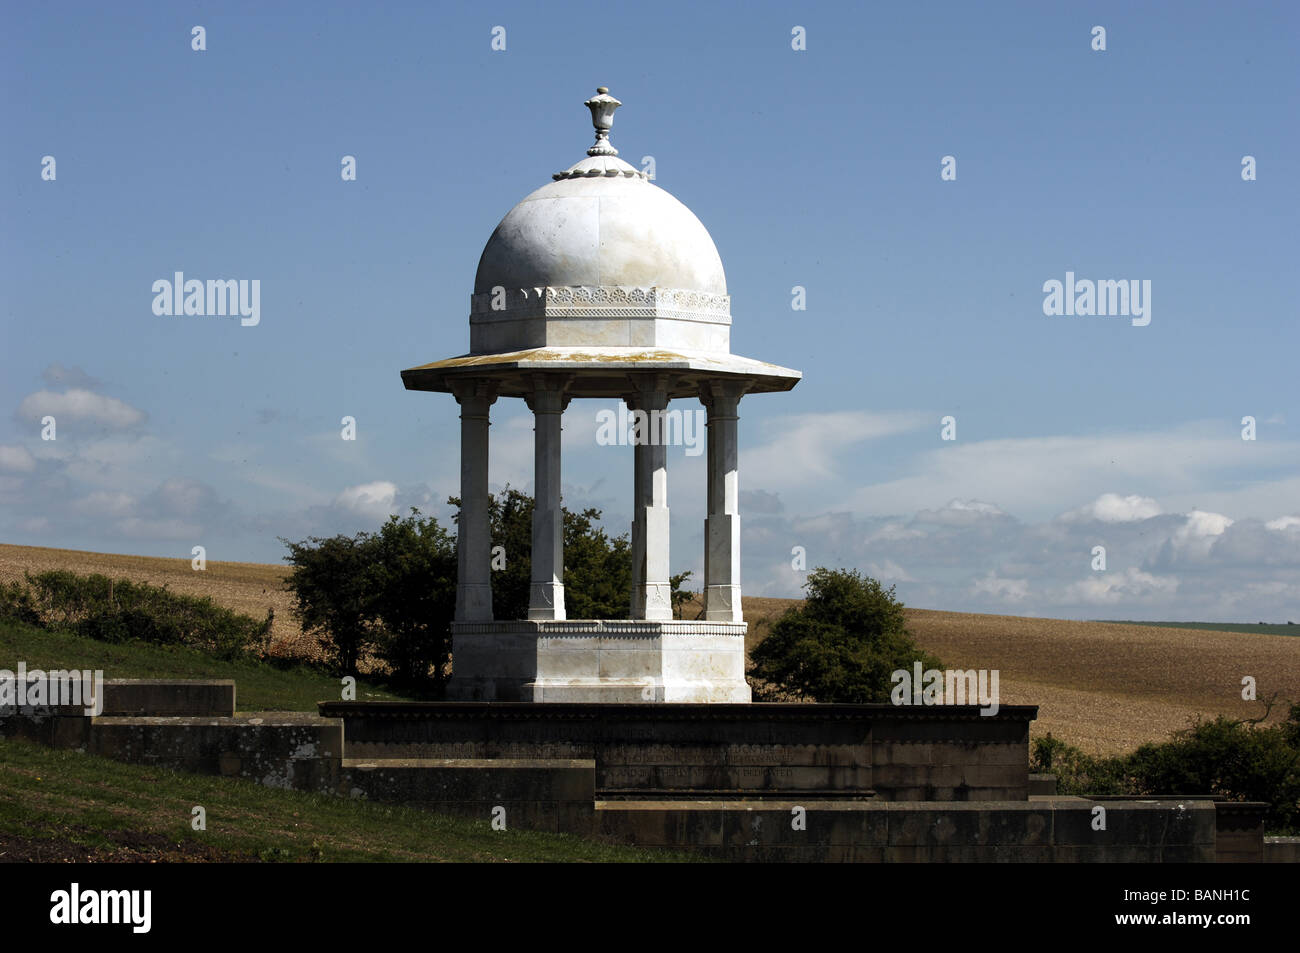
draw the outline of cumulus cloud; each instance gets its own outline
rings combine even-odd
[[[953,499],[942,508],[922,510],[915,515],[913,522],[953,526],[970,526],[993,520],[1011,519],[1004,511],[994,504],[977,500],[969,500]]]
[[[1136,495],[1121,496],[1116,493],[1105,493],[1086,506],[1062,514],[1061,519],[1067,521],[1095,520],[1106,523],[1117,523],[1138,521],[1161,515],[1163,511],[1159,504],[1153,498]]]
[[[396,512],[395,503],[398,491],[396,484],[390,481],[375,481],[369,483],[347,487],[335,497],[334,506],[353,514],[378,522],[382,521]]]
[[[58,422],[68,421],[93,423],[110,429],[125,429],[138,425],[146,419],[144,412],[118,399],[79,388],[74,388],[62,393],[46,390],[37,391],[24,398],[18,407],[17,414],[19,419],[37,424],[47,415],[54,416]]]
[[[1012,604],[1022,603],[1029,597],[1029,580],[1024,578],[1003,578],[991,569],[984,577],[978,578],[972,583],[971,592],[977,595],[989,596],[996,600]]]
[[[1149,601],[1154,597],[1171,596],[1178,590],[1180,583],[1176,577],[1154,575],[1134,567],[1128,567],[1122,570],[1099,572],[1066,586],[1063,598],[1067,604],[1108,605]]]
[[[1282,532],[1300,530],[1300,516],[1286,515],[1265,523],[1266,528],[1270,530]]]
[[[1166,551],[1161,557],[1163,562],[1188,561],[1204,561],[1209,555],[1217,538],[1235,523],[1232,519],[1222,514],[1198,510],[1192,510],[1166,543]]]

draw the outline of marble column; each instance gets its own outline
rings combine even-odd
[[[494,619],[490,576],[491,544],[488,507],[489,495],[489,408],[496,398],[494,386],[486,381],[466,381],[453,385],[453,391],[461,409],[460,499],[461,503],[458,521],[458,574],[455,616],[457,621],[489,621]]]
[[[634,519],[632,528],[633,600],[633,618],[651,620],[671,620],[672,614],[669,556],[669,510],[667,502],[667,449],[663,441],[663,414],[668,405],[667,378],[663,375],[654,375],[634,382],[635,391],[629,405],[633,415],[634,469]]]
[[[561,449],[562,415],[568,400],[564,392],[567,382],[561,378],[539,377],[527,401],[535,416],[535,486],[532,534],[531,581],[528,620],[566,620],[564,592],[563,516],[561,502]]]
[[[740,578],[740,531],[738,473],[738,404],[745,387],[735,383],[713,381],[702,387],[701,398],[707,409],[707,513],[705,523],[705,543],[704,618],[709,621],[743,621]]]

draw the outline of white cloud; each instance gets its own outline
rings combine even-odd
[[[1115,493],[1105,493],[1088,505],[1062,514],[1061,519],[1067,521],[1078,521],[1092,519],[1107,523],[1117,523],[1139,521],[1160,515],[1163,511],[1159,504],[1153,498],[1136,495],[1121,496]]]
[[[1265,523],[1266,529],[1283,532],[1300,529],[1300,516],[1286,515]]]
[[[933,524],[949,526],[972,526],[1010,518],[1003,510],[994,504],[975,500],[952,499],[943,508],[918,511],[913,520],[913,524]]]
[[[762,427],[766,442],[751,449],[741,449],[740,472],[756,474],[764,488],[813,487],[818,481],[837,477],[839,470],[838,456],[843,450],[864,442],[916,430],[928,424],[933,416],[914,412],[898,413],[872,413],[861,411],[840,411],[831,413],[788,415],[767,419]]]
[[[118,399],[79,388],[74,388],[62,393],[45,390],[34,392],[23,399],[18,408],[17,415],[21,419],[37,423],[46,415],[53,415],[57,422],[69,421],[95,423],[105,427],[122,429],[134,426],[144,421],[147,417],[142,411]]]
[[[397,493],[397,485],[390,481],[375,481],[370,483],[348,487],[338,494],[334,502],[336,506],[354,514],[380,522],[396,512],[394,505]]]
[[[35,469],[36,463],[35,459],[28,450],[20,445],[0,445],[0,469],[12,472],[30,472]]]
[[[1161,596],[1171,596],[1179,589],[1179,579],[1171,576],[1157,576],[1133,567],[1128,567],[1122,570],[1099,572],[1067,586],[1064,593],[1064,601],[1068,604],[1105,605],[1139,602]]]
[[[1163,560],[1202,561],[1207,559],[1216,541],[1234,523],[1232,519],[1222,514],[1198,510],[1194,510],[1186,516],[1186,521],[1172,534],[1167,544],[1168,550]]]
[[[923,453],[913,459],[909,475],[880,483],[862,485],[840,504],[861,515],[891,515],[933,508],[950,499],[957,488],[965,499],[996,500],[1013,507],[1020,518],[1046,518],[1061,512],[1062,499],[1096,499],[1119,482],[1165,500],[1165,506],[1208,507],[1254,516],[1287,508],[1300,494],[1300,479],[1290,475],[1300,470],[1300,443],[1281,441],[1253,444],[1224,436],[1216,422],[1201,422],[1161,431],[1099,435],[1014,438],[952,443]],[[1275,480],[1252,478],[1249,487],[1213,494],[1206,488],[1225,484],[1223,475],[1236,472],[1257,474],[1281,473]],[[1233,506],[1219,502],[1231,498]]]
[[[990,596],[997,600],[1013,604],[1025,602],[1029,595],[1029,580],[1024,578],[1003,578],[998,576],[995,571],[990,570],[986,576],[975,579],[971,587],[971,592],[978,595]]]

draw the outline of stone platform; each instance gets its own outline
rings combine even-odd
[[[350,757],[366,759],[589,760],[595,764],[595,794],[600,799],[728,798],[879,799],[893,801],[1025,801],[1028,797],[1029,724],[1037,715],[1037,706],[1002,706],[996,716],[983,716],[978,705],[904,708],[889,705],[727,704],[633,704],[430,702],[323,702],[318,706],[321,716],[342,719]]]
[[[524,620],[452,623],[454,674],[448,689],[451,698],[464,701],[633,703],[640,702],[747,703],[752,695],[744,676],[746,622],[659,620]]]
[[[1028,777],[1027,730],[1037,708],[1005,705],[995,717],[983,717],[975,706],[904,709],[881,705],[772,705],[425,703],[321,703],[321,714],[236,711],[232,682],[124,680],[104,683],[104,716],[90,718],[78,704],[0,711],[0,738],[21,738],[140,764],[246,779],[265,785],[392,803],[485,821],[503,816],[509,827],[570,833],[651,848],[686,849],[733,861],[1036,862],[1245,862],[1300,860],[1300,839],[1263,837],[1265,805],[1199,796],[1124,798],[1026,795],[1050,787],[1051,776]],[[1107,810],[1104,830],[1094,825],[1098,805]]]

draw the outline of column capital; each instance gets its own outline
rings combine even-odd
[[[753,382],[748,380],[720,379],[714,379],[701,382],[699,389],[699,398],[706,407],[713,409],[717,404],[719,411],[729,410],[734,413],[737,403],[748,391],[753,386]]]
[[[455,380],[449,383],[450,389],[457,402],[463,405],[468,401],[485,401],[485,407],[494,403],[497,398],[497,385],[493,380],[475,378]]]
[[[524,399],[527,405],[535,414],[548,413],[563,413],[571,401],[572,395],[567,392],[572,380],[572,375],[534,374],[530,380],[531,390],[525,394]]]
[[[629,374],[627,379],[629,390],[624,396],[624,401],[630,409],[662,409],[666,407],[669,400],[668,394],[671,375],[657,372]]]

